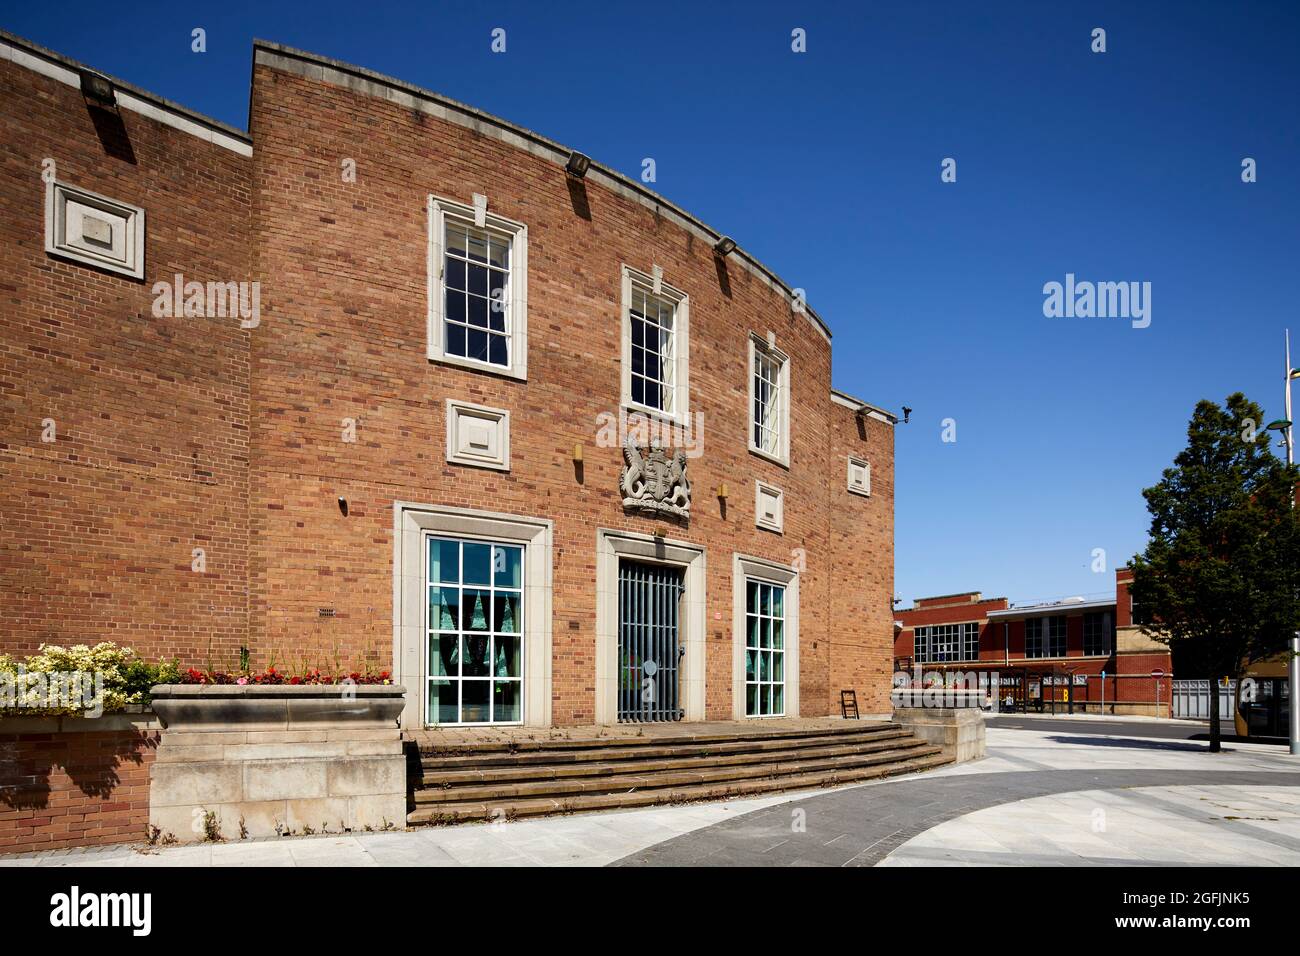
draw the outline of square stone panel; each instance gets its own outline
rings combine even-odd
[[[446,405],[447,421],[447,461],[452,463],[506,471],[510,470],[509,424],[509,411],[473,404],[449,398]]]
[[[145,215],[141,208],[59,182],[49,182],[47,186],[45,222],[46,252],[57,256],[137,278],[143,278],[144,265]]]

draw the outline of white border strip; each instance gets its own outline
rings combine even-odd
[[[229,135],[205,126],[187,117],[162,108],[131,93],[114,83],[118,103],[121,108],[129,109],[145,117],[246,157],[252,157],[252,145]],[[6,60],[40,75],[79,89],[81,84],[80,75],[76,70],[28,52],[10,40],[0,37],[0,60]]]

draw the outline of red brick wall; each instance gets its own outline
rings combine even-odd
[[[828,455],[832,410],[829,345],[806,316],[792,313],[788,300],[732,259],[721,274],[710,246],[642,204],[588,179],[584,200],[576,204],[561,166],[487,136],[387,101],[258,64],[254,72],[251,127],[255,142],[257,274],[274,288],[252,347],[253,454],[251,642],[256,660],[295,646],[309,655],[392,660],[392,502],[400,499],[554,518],[553,720],[560,725],[594,720],[595,528],[656,531],[706,547],[707,555],[707,714],[711,719],[731,716],[731,555],[740,552],[786,564],[807,556],[801,587],[801,697],[805,714],[827,713],[832,691],[830,642],[877,644],[880,659],[888,658],[887,609],[858,629],[836,622],[829,595],[849,588],[833,568],[831,501],[847,496],[845,461]],[[667,282],[690,295],[690,406],[704,415],[704,454],[689,464],[695,499],[689,525],[624,513],[617,488],[621,451],[594,446],[600,412],[617,412],[620,395],[620,267],[624,263],[646,271],[657,262]],[[528,382],[428,362],[426,355],[426,197],[431,193],[468,203],[473,192],[488,195],[491,210],[529,227]],[[772,331],[793,365],[790,470],[747,451],[747,338]],[[450,396],[511,410],[511,473],[500,473],[446,464],[444,402]],[[892,574],[892,517],[877,519],[852,542],[856,568],[876,568],[868,579],[850,578],[865,607],[888,609]],[[784,489],[785,534],[754,528],[754,478]],[[856,507],[859,516],[892,510],[892,451],[872,469],[879,496]],[[586,447],[583,480],[576,479],[570,451],[579,441]],[[358,421],[357,443],[340,441],[342,418]],[[343,158],[356,160],[357,183],[342,181]],[[730,492],[724,509],[715,492],[724,481]],[[335,501],[347,497],[351,514],[342,518]]]
[[[966,595],[939,598],[917,599],[913,608],[895,611],[893,617],[903,625],[894,638],[893,653],[895,657],[914,657],[914,628],[939,624],[960,623],[981,621],[979,645],[980,660],[999,660],[1005,657],[1002,623],[987,621],[988,611],[1007,609],[1008,603],[1005,597],[976,600],[962,599],[977,596],[979,592],[970,592]]]
[[[920,610],[981,603],[981,592],[964,592],[959,594],[920,598],[914,600],[914,610]]]
[[[841,689],[854,689],[861,714],[890,713],[889,690],[892,671],[891,649],[893,638],[894,427],[869,416],[859,416],[851,409],[833,403],[831,413],[833,461],[830,494],[829,575],[830,631],[824,640],[829,648],[826,668],[830,684],[824,688],[830,713],[839,713]],[[847,492],[847,458],[851,455],[871,463],[871,497]],[[803,654],[820,652],[817,636],[805,633],[800,647]],[[815,699],[806,686],[800,693],[806,705]],[[801,599],[806,608],[809,598]]]
[[[151,286],[178,273],[200,281],[239,281],[248,279],[249,158],[126,109],[115,115],[89,109],[78,89],[3,60],[0,64],[0,327],[0,571],[0,651],[27,653],[42,644],[115,640],[147,655],[229,663],[246,634],[247,521],[248,335],[235,320],[153,317]],[[54,159],[59,180],[145,209],[147,226],[144,282],[55,257],[45,253],[43,159]],[[207,573],[191,571],[193,548],[206,549]],[[57,442],[41,442],[44,419],[54,419]]]
[[[0,724],[0,852],[33,851],[144,840],[149,817],[149,770],[158,740],[158,732],[141,729],[122,729],[36,733],[15,730],[16,719]]]
[[[1132,603],[1129,588],[1133,578],[1133,571],[1126,568],[1117,570],[1116,575],[1116,587],[1117,597],[1116,620],[1118,627],[1127,627],[1133,625],[1132,614]]]
[[[865,710],[871,680],[888,675],[892,578],[892,434],[882,422],[853,435],[852,412],[830,401],[830,343],[772,284],[662,214],[592,178],[576,193],[557,164],[458,125],[369,96],[258,65],[251,102],[252,160],[124,108],[108,138],[75,88],[3,61],[0,154],[0,458],[6,533],[0,541],[0,650],[25,654],[44,642],[119,641],[148,656],[229,667],[247,642],[256,665],[392,664],[392,503],[407,499],[554,519],[554,721],[575,724],[594,719],[594,528],[663,532],[704,547],[707,554],[707,714],[731,716],[731,556],[735,551],[804,568],[801,580],[802,711],[825,713],[843,685],[858,687]],[[688,525],[624,513],[617,491],[620,449],[595,447],[600,414],[619,410],[620,265],[658,265],[691,302],[690,406],[703,415],[704,453],[690,463],[695,505]],[[529,224],[529,380],[522,382],[431,363],[426,359],[426,195],[466,200],[487,193],[492,211]],[[54,158],[60,179],[146,209],[146,276],[142,283],[45,254],[41,160]],[[772,334],[792,362],[790,469],[748,452],[748,336]],[[450,396],[511,409],[512,471],[504,473],[449,466],[445,460],[444,400]],[[262,322],[250,332],[231,320],[154,318],[151,286],[180,272],[189,280],[262,282]],[[785,491],[785,533],[754,527],[755,478]],[[844,456],[852,450],[873,461],[873,498],[848,495]],[[576,442],[586,449],[581,481],[569,457]],[[344,417],[357,421],[357,443],[340,440]],[[57,443],[39,441],[45,418],[56,421]],[[206,574],[190,570],[195,547],[206,550]],[[357,182],[342,181],[342,159],[356,160]]]

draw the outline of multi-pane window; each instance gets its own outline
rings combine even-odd
[[[753,381],[754,392],[753,411],[753,441],[756,448],[778,458],[782,453],[783,443],[781,409],[785,399],[781,383],[781,362],[767,354],[756,352],[754,358]]]
[[[930,628],[926,627],[916,627],[914,630],[914,637],[913,658],[916,663],[925,663],[930,661],[930,651],[929,636]]]
[[[919,663],[940,663],[978,659],[979,623],[972,622],[961,624],[936,625],[914,628],[914,660]]]
[[[772,458],[783,464],[788,464],[789,426],[789,359],[776,348],[772,339],[764,341],[751,334],[749,351],[750,357],[750,392],[751,414],[749,445],[751,450]]]
[[[428,356],[431,360],[482,368],[520,379],[526,378],[527,282],[527,227],[487,211],[485,198],[476,195],[474,207],[430,195],[429,200],[430,273],[428,279]]]
[[[630,398],[634,403],[670,414],[675,414],[676,378],[676,303],[664,296],[657,296],[635,280],[632,284],[629,311],[631,339],[631,367]]]
[[[1108,655],[1111,649],[1113,628],[1112,623],[1112,617],[1109,611],[1103,612],[1093,612],[1085,614],[1083,620],[1083,653],[1090,656],[1097,655]]]
[[[1046,617],[1030,618],[1025,621],[1025,652],[1027,658],[1050,658],[1066,656],[1066,617],[1061,615]]]
[[[440,724],[517,723],[522,721],[523,547],[437,537],[430,537],[428,567],[427,722]]]
[[[746,716],[780,716],[784,714],[785,665],[785,586],[754,580],[746,580]]]
[[[444,354],[503,367],[509,367],[512,328],[511,255],[512,237],[506,233],[479,227],[458,218],[445,215],[444,314]]]

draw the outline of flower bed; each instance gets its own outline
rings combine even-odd
[[[175,662],[148,662],[137,657],[132,650],[106,641],[93,646],[77,645],[66,648],[55,645],[42,645],[37,653],[20,660],[0,653],[0,715],[41,717],[56,716],[91,716],[146,708],[150,701],[149,689],[156,684],[177,682],[181,672]]]
[[[380,671],[375,673],[359,672],[332,674],[313,668],[300,675],[288,675],[271,666],[261,673],[233,673],[213,671],[203,671],[193,668],[186,669],[175,682],[188,685],[341,685],[350,683],[360,685],[386,685],[392,683],[390,671]]]

